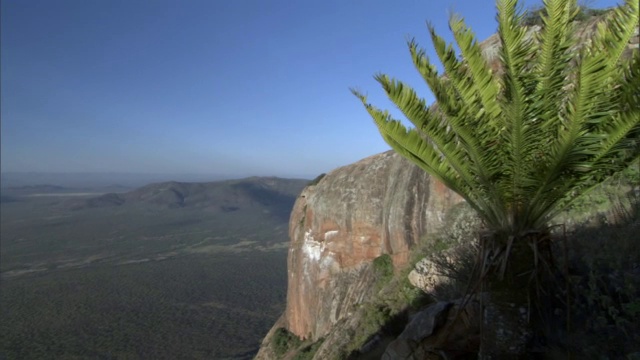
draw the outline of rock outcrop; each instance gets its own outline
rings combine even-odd
[[[460,299],[452,302],[440,301],[428,307],[414,315],[398,338],[389,344],[381,359],[386,360],[450,359],[465,359],[477,354],[480,344],[481,302],[475,298],[470,299]]]
[[[450,280],[448,276],[442,272],[441,265],[426,257],[416,263],[413,270],[409,273],[408,277],[409,281],[412,285],[437,298],[437,287],[449,283]],[[447,263],[453,263],[456,259],[452,256],[448,254],[443,254]]]
[[[371,264],[374,259],[383,254],[390,254],[397,269],[408,262],[411,249],[421,241],[428,241],[429,235],[443,224],[445,212],[463,200],[409,161],[390,151],[367,158],[354,164],[337,169],[327,175],[316,184],[305,189],[297,200],[290,218],[289,232],[291,241],[288,260],[288,280],[287,307],[284,315],[274,327],[285,327],[294,334],[304,339],[317,340],[329,335],[318,352],[316,358],[324,358],[328,347],[337,348],[344,337],[330,330],[340,327],[347,329],[357,327],[358,319],[349,317],[360,303],[373,296],[375,278]],[[444,280],[434,270],[434,265],[424,261],[412,275],[414,284],[430,293],[436,284]],[[493,35],[481,43],[482,53],[495,72],[500,73],[499,51],[500,45],[498,35]],[[586,21],[576,36],[587,37],[594,31],[598,18]],[[426,337],[421,346],[425,349],[442,348],[429,342],[439,339],[439,335]],[[257,359],[269,359],[268,351],[269,335],[266,337]],[[629,50],[638,48],[638,31],[629,45]],[[448,318],[454,311],[437,313],[447,318],[446,324],[457,321]],[[474,315],[479,312],[478,304],[474,302],[468,311]],[[540,29],[534,25],[526,35],[532,38]],[[399,352],[404,344],[395,344]],[[455,308],[460,304],[454,303],[451,308]]]
[[[434,248],[426,257],[416,263],[407,277],[410,283],[435,299],[450,299],[451,294],[444,289],[455,282],[450,278],[476,258],[476,250],[479,246],[478,241],[468,242],[473,239],[477,239],[478,233],[482,227],[481,220],[472,208],[464,202],[451,208],[446,215],[441,233],[439,235],[439,241],[446,243],[445,247]]]
[[[440,225],[448,208],[462,199],[413,164],[393,152],[389,151],[362,160],[354,164],[337,169],[328,174],[316,184],[303,190],[296,202],[290,220],[290,235],[291,241],[288,259],[288,290],[284,324],[289,331],[302,338],[317,339],[326,335],[337,322],[349,316],[355,305],[361,303],[371,295],[375,279],[371,270],[371,262],[380,255],[387,254],[391,256],[396,267],[406,264],[412,247],[426,239],[429,233]]]

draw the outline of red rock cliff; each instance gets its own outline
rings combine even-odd
[[[285,322],[288,329],[299,337],[316,339],[328,333],[335,323],[349,314],[355,304],[362,302],[369,294],[374,280],[370,268],[371,261],[382,254],[391,254],[396,267],[407,263],[410,249],[439,225],[445,210],[461,199],[441,184],[432,180],[424,171],[393,152],[389,151],[362,160],[354,164],[337,169],[328,174],[316,185],[307,187],[302,193],[294,206],[289,227],[291,242],[288,259],[288,289]]]
[[[370,265],[373,259],[383,254],[391,254],[396,266],[402,266],[408,259],[408,251],[418,242],[427,238],[431,231],[438,228],[447,209],[462,199],[407,160],[390,151],[373,156],[331,172],[316,185],[305,188],[294,206],[290,221],[290,245],[288,263],[289,282],[286,312],[265,339],[257,359],[270,359],[265,347],[275,328],[284,326],[300,337],[317,339],[327,334],[338,321],[347,317],[358,304],[371,295],[374,280]],[[500,43],[496,34],[482,42],[483,54],[495,71],[500,71],[497,60]],[[592,18],[579,29],[578,37],[590,36],[599,18]],[[638,49],[639,37],[637,29],[627,51]],[[532,36],[540,27],[533,26],[527,36]]]

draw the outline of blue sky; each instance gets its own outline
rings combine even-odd
[[[359,101],[348,90],[353,86],[368,94],[370,101],[381,107],[391,107],[372,75],[381,71],[415,86],[427,99],[433,99],[411,65],[404,39],[412,35],[431,53],[425,23],[431,20],[440,34],[450,39],[447,23],[450,12],[460,13],[481,40],[496,31],[494,1],[474,0],[368,0],[235,0],[3,0],[1,12],[1,171],[174,173],[311,177],[388,149]],[[591,7],[612,7],[614,0],[589,1]],[[531,0],[525,6],[539,3]]]

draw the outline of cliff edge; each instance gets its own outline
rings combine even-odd
[[[283,318],[274,327],[284,327],[300,338],[316,340],[328,334],[334,325],[351,314],[356,306],[372,295],[374,280],[371,264],[374,259],[384,254],[390,255],[396,268],[405,265],[409,259],[410,249],[422,241],[426,241],[430,233],[441,225],[446,211],[453,205],[460,202],[461,198],[413,164],[392,151],[388,151],[335,170],[323,177],[319,182],[304,189],[294,205],[289,224],[290,245],[288,257],[288,281],[287,304]],[[272,358],[264,348],[270,341],[267,335],[257,359]]]

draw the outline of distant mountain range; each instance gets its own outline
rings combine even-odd
[[[7,187],[3,188],[0,198],[1,203],[20,201],[28,197],[59,196],[63,200],[57,203],[64,208],[75,211],[101,208],[139,206],[161,209],[188,209],[227,213],[247,211],[260,211],[271,214],[286,222],[296,198],[303,188],[309,184],[309,180],[271,177],[251,177],[243,179],[208,182],[180,182],[174,181],[149,184],[135,189],[120,185],[91,188],[74,188],[47,184]]]
[[[5,189],[9,187],[32,186],[42,184],[51,184],[73,188],[91,188],[111,186],[113,184],[119,184],[131,188],[137,188],[152,183],[156,183],[169,181],[188,182],[205,182],[220,181],[243,178],[252,175],[211,173],[207,174],[167,173],[166,174],[158,173],[153,174],[135,173],[57,173],[35,172],[2,172],[0,175],[0,188]],[[288,176],[291,178],[312,178],[316,175],[302,175]]]
[[[11,186],[2,188],[1,191],[3,196],[8,197],[42,195],[62,195],[67,194],[90,193],[100,194],[112,192],[116,193],[125,192],[130,190],[133,188],[117,184],[107,186],[93,187],[69,187],[47,184],[39,184],[37,185]]]
[[[252,177],[244,179],[201,183],[173,182],[167,182],[151,184],[131,191],[118,193],[112,192],[93,197],[74,199],[69,200],[65,205],[70,209],[75,210],[110,207],[139,205],[175,209],[182,208],[201,209],[217,212],[232,212],[242,210],[261,208],[279,217],[288,218],[290,212],[296,198],[309,181],[298,179],[286,179],[271,177]]]
[[[32,193],[58,193],[67,191],[71,189],[65,187],[54,185],[43,184],[41,185],[33,185],[21,186],[7,187],[6,190],[15,193],[31,194]]]

